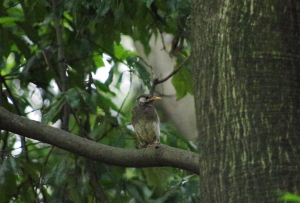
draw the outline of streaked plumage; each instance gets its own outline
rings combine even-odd
[[[154,107],[149,103],[162,98],[153,96],[146,94],[144,94],[137,98],[137,105],[133,108],[132,115],[132,124],[134,128],[138,140],[140,144],[137,148],[141,148],[145,147],[153,145],[151,144],[159,143],[160,127],[159,128],[160,121],[157,113],[155,107]]]

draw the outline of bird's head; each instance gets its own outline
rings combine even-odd
[[[162,97],[158,97],[151,95],[147,94],[144,94],[140,95],[137,99],[137,104],[139,105],[143,105],[148,104],[156,100],[160,100],[161,98]]]

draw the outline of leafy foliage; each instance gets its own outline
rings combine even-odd
[[[300,202],[300,196],[295,194],[288,193],[284,193],[281,198],[282,201],[291,202]]]
[[[68,121],[69,131],[78,136],[82,136],[107,145],[126,148],[134,148],[133,132],[127,126],[130,121],[129,109],[133,107],[125,102],[124,109],[117,94],[121,94],[120,83],[123,79],[124,73],[118,71],[118,64],[126,65],[131,75],[137,75],[144,86],[151,87],[151,82],[148,70],[152,66],[147,66],[137,53],[125,49],[121,43],[121,37],[127,35],[143,44],[145,53],[149,54],[150,50],[149,41],[151,36],[164,32],[187,39],[187,25],[190,5],[188,0],[150,0],[118,1],[114,0],[100,1],[76,1],[72,0],[60,1],[26,1],[4,0],[0,6],[0,81],[1,85],[0,98],[0,105],[15,113],[47,123],[56,124],[62,121],[63,108],[67,105],[70,109],[70,117]],[[147,168],[143,169],[123,168],[97,163],[90,164],[83,158],[39,142],[22,137],[5,131],[1,131],[0,190],[0,202],[99,202],[99,190],[92,184],[98,184],[103,190],[109,202],[128,202],[133,199],[139,202],[194,202],[197,197],[198,179],[187,172],[171,168]],[[192,145],[174,130],[171,124],[162,124],[164,136],[161,142],[184,149],[196,151]],[[172,80],[179,99],[187,93],[192,93],[188,70],[184,69]],[[93,74],[108,63],[111,67],[105,83],[95,79]],[[17,143],[21,143],[21,153],[15,153]],[[177,133],[175,137],[165,136]],[[186,55],[179,53],[181,58]],[[67,74],[66,79],[61,75]],[[182,83],[186,88],[182,90]]]
[[[178,100],[182,98],[188,93],[193,94],[193,81],[191,80],[192,76],[191,72],[187,68],[184,68],[175,74],[172,78],[172,83],[174,87],[176,90],[176,96]]]

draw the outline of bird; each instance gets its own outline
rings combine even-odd
[[[131,119],[133,127],[137,137],[137,141],[140,143],[135,147],[141,149],[142,148],[151,147],[152,145],[160,143],[159,137],[160,133],[160,120],[156,110],[154,106],[151,105],[152,102],[161,99],[161,97],[154,96],[149,94],[141,94],[137,99],[137,105],[133,108],[132,113],[132,119]]]

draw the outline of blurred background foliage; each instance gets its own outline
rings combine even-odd
[[[69,131],[75,135],[84,137],[111,146],[126,148],[135,148],[135,136],[130,124],[131,110],[135,104],[135,99],[138,94],[149,90],[153,77],[151,64],[147,64],[134,49],[134,42],[141,42],[146,55],[152,52],[148,42],[153,35],[158,40],[164,40],[160,36],[164,33],[170,34],[174,37],[170,47],[162,47],[163,51],[168,51],[171,58],[175,56],[178,65],[189,55],[189,39],[188,35],[190,4],[189,0],[134,0],[130,1],[114,0],[86,0],[82,1],[68,0],[59,1],[15,0],[1,0],[0,8],[0,105],[14,113],[58,127],[61,125],[62,110],[67,104],[70,108],[70,117],[68,123]],[[197,202],[199,177],[182,170],[167,167],[163,168],[123,168],[90,161],[46,144],[1,130],[0,141],[1,152],[0,163],[0,202],[143,202]],[[165,119],[161,123],[161,142],[171,146],[188,150],[197,151],[194,143],[178,132],[175,125]],[[181,99],[188,93],[192,94],[192,86],[191,73],[186,66],[172,78],[172,83],[176,90],[177,99]],[[63,81],[60,75],[62,62],[66,68],[67,81]],[[123,40],[132,41],[133,48],[125,47]],[[62,91],[63,84],[67,82],[67,89]],[[102,70],[109,69],[105,74]],[[62,45],[58,42],[61,37]],[[60,32],[57,25],[61,28]]]

